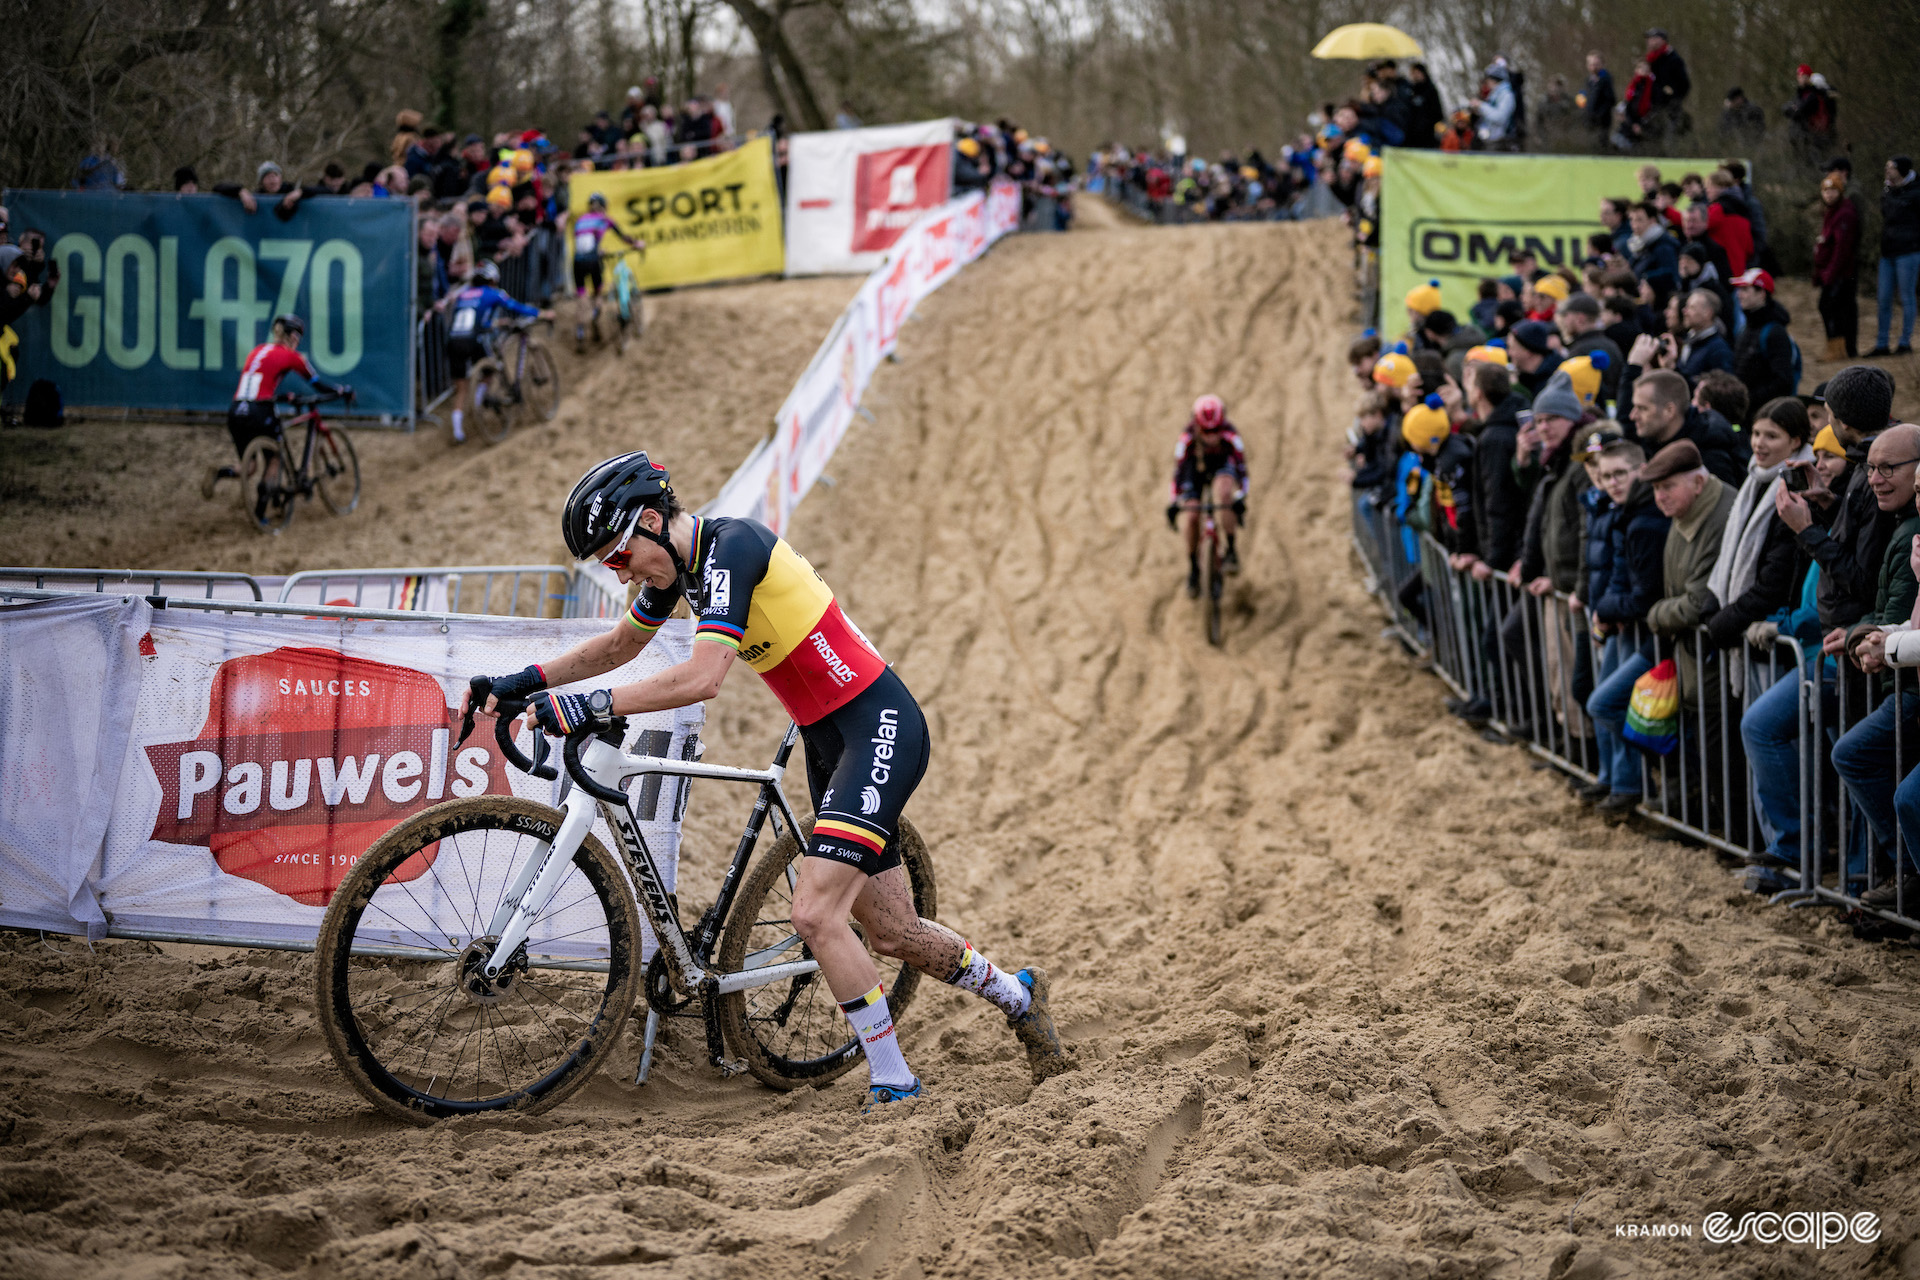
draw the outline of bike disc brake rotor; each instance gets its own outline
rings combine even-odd
[[[485,967],[498,943],[498,937],[474,938],[462,952],[456,963],[457,982],[462,993],[472,1004],[487,1006],[494,1005],[510,994],[515,983],[528,969],[528,957],[524,945],[516,951],[498,975],[491,979],[486,977]]]

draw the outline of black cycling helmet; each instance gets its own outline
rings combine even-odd
[[[643,450],[613,457],[591,468],[569,494],[562,514],[563,534],[570,553],[577,560],[585,560],[615,537],[636,533],[667,548],[680,574],[687,571],[664,531],[656,535],[638,525],[639,513],[650,506],[664,512],[673,493],[668,472],[652,462]]]
[[[482,259],[473,269],[473,278],[496,285],[500,280],[500,273],[497,265],[491,259]]]
[[[588,207],[592,208],[596,207],[605,208],[607,203],[605,196],[602,193],[596,192],[589,195],[588,202]]]
[[[272,328],[283,329],[293,335],[303,336],[306,328],[304,321],[297,314],[287,313],[275,317],[272,323]]]

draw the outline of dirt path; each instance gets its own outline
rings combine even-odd
[[[1033,1088],[998,1015],[943,988],[919,1002],[901,1035],[930,1099],[862,1118],[858,1073],[823,1091],[781,1096],[706,1072],[697,1036],[677,1027],[645,1091],[608,1075],[551,1117],[397,1131],[376,1120],[333,1073],[308,1011],[306,959],[8,941],[1,969],[0,1273],[11,1275],[640,1276],[1527,1276],[1901,1273],[1915,1266],[1914,957],[1854,940],[1829,914],[1763,909],[1707,854],[1583,816],[1556,780],[1441,715],[1439,686],[1383,642],[1351,561],[1335,444],[1348,410],[1344,260],[1333,228],[1265,226],[1155,230],[1117,226],[1005,243],[926,304],[831,469],[792,532],[929,710],[936,755],[912,812],[936,852],[944,918],[999,961],[1047,964],[1084,1069]],[[1208,648],[1161,510],[1173,430],[1201,389],[1222,392],[1252,451],[1254,512],[1223,650]],[[1703,1215],[1749,1208],[1878,1211],[1886,1236],[1879,1246],[1701,1245]],[[719,757],[764,758],[781,723],[769,697],[737,679],[712,711]],[[633,425],[699,423],[703,406],[658,391],[632,406]],[[696,788],[691,835],[711,848],[733,812]],[[427,486],[404,528],[439,528],[461,491]],[[1688,1223],[1692,1241],[1616,1239],[1615,1225]],[[684,892],[711,882],[718,854],[686,865]],[[584,459],[553,453],[538,464],[570,479]]]

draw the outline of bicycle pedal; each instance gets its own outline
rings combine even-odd
[[[747,1072],[748,1068],[744,1059],[727,1059],[716,1057],[712,1061],[712,1065],[717,1069],[723,1079],[727,1079]]]

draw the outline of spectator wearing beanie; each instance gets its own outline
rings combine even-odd
[[[1470,438],[1452,431],[1451,420],[1437,392],[1407,411],[1401,425],[1403,442],[1420,460],[1432,483],[1425,509],[1409,512],[1409,524],[1432,535],[1451,552],[1461,553],[1477,545],[1473,494],[1474,444]]]
[[[1825,358],[1830,361],[1852,358],[1858,355],[1858,270],[1862,220],[1857,204],[1847,197],[1845,173],[1834,171],[1825,176],[1819,189],[1823,207],[1821,229],[1815,240],[1812,281],[1820,290],[1818,303],[1827,339]]]
[[[1607,637],[1596,687],[1587,702],[1587,714],[1594,722],[1600,746],[1598,781],[1580,792],[1585,799],[1599,801],[1608,812],[1621,813],[1631,809],[1642,793],[1638,752],[1621,734],[1634,682],[1653,665],[1654,644],[1642,626],[1651,607],[1662,596],[1664,550],[1670,520],[1655,506],[1651,484],[1642,477],[1645,456],[1639,444],[1621,441],[1608,446],[1601,457],[1600,477],[1614,503],[1607,524],[1607,580],[1589,604],[1596,634]]]
[[[1790,313],[1774,298],[1774,282],[1770,273],[1756,269],[1735,277],[1732,282],[1746,322],[1735,346],[1733,371],[1747,388],[1749,403],[1757,405],[1785,396],[1797,395],[1796,351],[1790,335]]]
[[[1506,573],[1518,560],[1531,496],[1514,472],[1522,414],[1528,401],[1513,391],[1508,371],[1496,365],[1477,364],[1467,384],[1468,403],[1479,426],[1475,434],[1474,492],[1476,503],[1477,556],[1491,572]]]
[[[1514,467],[1519,486],[1530,495],[1519,561],[1508,580],[1540,600],[1542,633],[1537,645],[1530,643],[1525,610],[1511,610],[1500,634],[1509,662],[1525,664],[1539,653],[1552,714],[1572,737],[1583,738],[1589,734],[1582,705],[1571,693],[1576,630],[1556,592],[1575,593],[1581,584],[1583,530],[1580,497],[1587,487],[1586,470],[1571,456],[1574,430],[1589,416],[1578,399],[1556,379],[1535,403],[1531,419],[1520,431]]]
[[[1632,382],[1630,414],[1638,441],[1655,451],[1678,440],[1690,440],[1699,452],[1708,471],[1729,485],[1738,485],[1745,477],[1746,458],[1735,436],[1724,424],[1710,420],[1690,403],[1690,390],[1684,377],[1671,370],[1654,370]]]
[[[1920,279],[1920,185],[1910,158],[1903,155],[1890,158],[1885,167],[1885,185],[1881,200],[1882,222],[1878,284],[1877,334],[1875,347],[1868,355],[1910,354],[1916,315],[1916,294]],[[1888,350],[1893,303],[1897,292],[1904,317],[1899,344],[1894,353]]]
[[[1558,336],[1553,326],[1545,322],[1528,320],[1515,326],[1510,336],[1509,353],[1520,385],[1526,390],[1529,401],[1543,389],[1564,358],[1552,345]]]
[[[1832,503],[1830,528],[1815,515],[1828,493],[1823,479],[1804,495],[1776,490],[1776,511],[1794,533],[1801,555],[1818,566],[1815,599],[1823,653],[1840,653],[1848,627],[1867,615],[1874,606],[1879,574],[1901,508],[1912,498],[1913,463],[1895,467],[1892,478],[1872,476],[1868,462],[1891,466],[1916,456],[1915,451],[1900,452],[1901,439],[1882,446],[1879,437],[1886,431],[1894,393],[1893,378],[1874,365],[1852,365],[1842,370],[1826,383],[1827,404],[1834,418],[1830,427],[1854,464],[1842,492]],[[1797,863],[1802,816],[1799,805],[1798,682],[1782,679],[1749,705],[1741,724],[1770,856]],[[1818,676],[1828,723],[1837,723],[1838,707],[1835,674],[1816,661],[1809,674]]]
[[[1623,351],[1601,325],[1602,308],[1595,298],[1585,292],[1572,295],[1556,308],[1555,321],[1563,341],[1563,348],[1568,358],[1590,356],[1597,351],[1606,353],[1606,366],[1595,365],[1601,369],[1599,399],[1608,403],[1616,398],[1620,377],[1626,363]]]
[[[1896,831],[1905,838],[1910,867],[1920,865],[1920,777],[1910,771],[1902,782],[1896,746],[1900,735],[1912,735],[1920,723],[1920,694],[1904,688],[1897,697],[1887,697],[1868,717],[1846,732],[1833,747],[1832,762],[1848,793],[1885,850],[1894,847]],[[1883,672],[1889,640],[1912,630],[1917,591],[1912,565],[1920,524],[1911,501],[1900,510],[1904,518],[1891,535],[1878,577],[1874,610],[1848,632],[1844,649],[1854,667],[1869,674]],[[1920,427],[1902,424],[1889,427],[1877,441],[1906,454],[1920,453]],[[1895,905],[1891,882],[1863,895],[1863,901],[1884,909]],[[1911,887],[1907,910],[1913,911]]]
[[[1704,623],[1720,605],[1710,586],[1736,499],[1736,490],[1708,473],[1696,445],[1683,439],[1663,447],[1643,468],[1642,478],[1652,486],[1656,506],[1671,522],[1663,550],[1663,595],[1648,611],[1648,625],[1658,636],[1677,637]],[[1684,702],[1698,704],[1700,675],[1692,644],[1674,644]]]
[[[1439,280],[1433,279],[1411,289],[1406,296],[1404,303],[1409,321],[1409,327],[1406,340],[1411,348],[1419,349],[1421,345],[1421,334],[1428,316],[1443,307]]]

